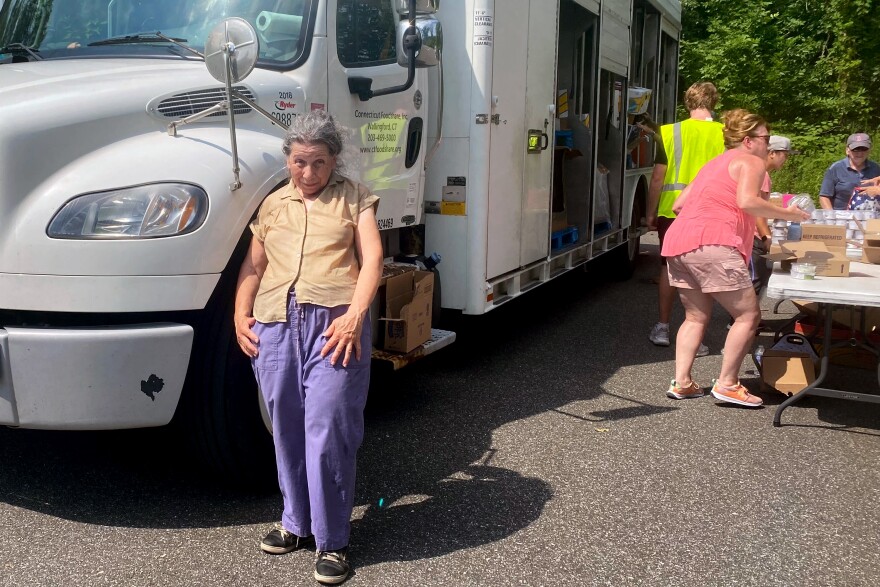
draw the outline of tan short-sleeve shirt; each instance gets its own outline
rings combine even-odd
[[[334,173],[323,191],[307,211],[301,192],[290,183],[267,196],[250,227],[254,235],[264,245],[268,263],[260,282],[253,310],[253,317],[263,323],[286,321],[288,292],[295,287],[298,302],[333,307],[351,303],[360,269],[355,246],[355,231],[360,213],[368,208],[376,206],[379,198],[371,193],[368,188]]]

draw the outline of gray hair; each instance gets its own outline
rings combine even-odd
[[[292,143],[299,143],[305,145],[322,145],[326,146],[331,156],[336,157],[343,151],[343,144],[347,134],[344,128],[339,126],[331,115],[323,110],[313,110],[305,114],[296,116],[292,122],[283,141],[282,150],[285,156],[290,156]]]

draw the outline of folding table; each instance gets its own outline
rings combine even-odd
[[[880,395],[822,387],[827,375],[831,349],[843,346],[857,346],[867,349],[876,357],[880,357],[880,349],[871,344],[865,328],[864,312],[857,328],[860,332],[860,341],[854,337],[847,341],[832,343],[832,316],[835,307],[880,307],[880,265],[852,262],[849,277],[827,277],[817,276],[811,280],[796,279],[786,272],[781,271],[777,262],[767,288],[767,294],[769,298],[802,300],[817,303],[820,309],[818,316],[824,318],[822,333],[823,341],[820,357],[820,371],[816,380],[806,388],[790,397],[777,408],[773,422],[774,426],[781,426],[781,414],[786,408],[807,396],[820,396],[874,403],[880,403]],[[880,391],[880,363],[877,367],[878,389]],[[817,316],[817,327],[820,320]]]

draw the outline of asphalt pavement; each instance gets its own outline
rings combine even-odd
[[[350,556],[355,568],[350,586],[540,585],[633,586],[877,586],[880,577],[880,405],[812,397],[784,412],[782,429],[771,424],[782,395],[760,391],[751,359],[744,361],[741,381],[765,399],[765,408],[751,410],[718,404],[712,397],[674,402],[664,394],[673,370],[673,348],[654,347],[646,338],[655,317],[656,240],[645,236],[636,275],[625,283],[604,280],[600,266],[565,276],[482,317],[459,320],[457,343],[395,374],[374,373],[359,471]],[[261,554],[258,541],[279,517],[281,502],[278,493],[229,489],[201,472],[168,429],[79,433],[1,429],[0,434],[0,586],[166,586],[312,585],[313,552],[301,551],[278,557]],[[696,360],[695,379],[707,389],[719,369],[727,316],[718,310],[706,340],[712,354]],[[834,373],[838,380],[859,387],[874,385],[871,372]],[[776,315],[765,300],[765,322],[780,325],[794,310],[787,302]]]

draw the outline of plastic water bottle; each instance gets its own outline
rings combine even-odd
[[[765,349],[763,345],[759,345],[754,352],[754,360],[756,364],[759,368],[761,367],[762,359]]]
[[[815,210],[815,206],[810,195],[805,193],[802,193],[795,196],[790,200],[790,204],[793,203],[800,209],[805,212],[810,213]]]
[[[787,235],[787,240],[792,241],[800,241],[802,237],[802,228],[800,222],[791,222],[788,228]]]

